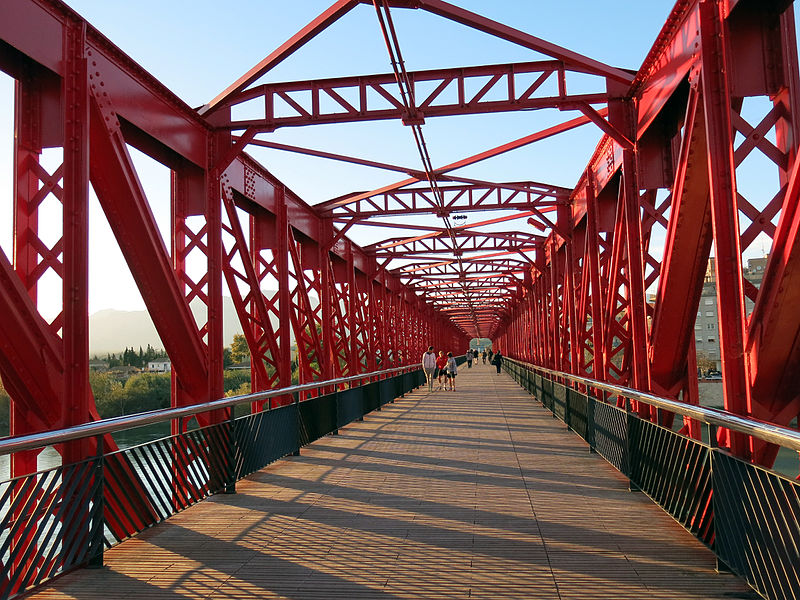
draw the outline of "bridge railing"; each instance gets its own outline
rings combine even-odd
[[[784,448],[800,452],[800,432],[710,408],[689,405],[621,386],[552,370],[506,358],[503,367],[525,389],[588,443],[590,451],[596,452],[629,478],[631,490],[642,491],[716,554],[719,570],[730,570],[744,579],[764,597],[779,599],[799,597],[800,587],[800,484],[787,476],[732,456],[727,450],[716,446],[718,427],[740,432]],[[664,426],[642,419],[631,409],[633,400],[704,423],[703,440],[696,440]],[[622,400],[623,408],[597,398],[603,391]]]
[[[60,430],[0,440],[0,455],[69,443],[91,448],[91,457],[77,463],[63,465],[0,483],[0,599],[15,597],[77,566],[102,566],[104,550],[215,493],[234,493],[236,481],[285,456],[298,453],[301,447],[358,419],[420,385],[426,379],[418,364],[228,398],[181,408],[172,408],[113,418]],[[104,451],[103,436],[147,425],[184,420],[219,409],[230,409],[231,419],[112,452]],[[268,400],[267,410],[233,418],[233,406]],[[272,407],[271,398],[294,395],[295,403]],[[298,402],[300,393],[316,390],[323,394]]]

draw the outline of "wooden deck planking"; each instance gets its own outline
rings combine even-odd
[[[644,495],[627,492],[627,481],[505,375],[498,376],[486,365],[460,369],[458,392],[420,390],[303,449],[302,456],[287,458],[238,483],[236,495],[219,495],[195,506],[107,552],[105,569],[70,573],[30,597],[38,599],[191,598],[235,599],[244,598],[328,599],[389,598],[583,599],[598,598],[756,598],[745,584],[731,575],[714,573],[714,556]]]

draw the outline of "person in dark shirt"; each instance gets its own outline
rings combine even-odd
[[[492,362],[495,366],[497,371],[498,376],[499,375],[501,371],[502,362],[503,358],[500,351],[499,350],[496,354],[495,352]]]

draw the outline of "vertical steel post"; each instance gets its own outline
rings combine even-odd
[[[577,330],[577,319],[575,285],[575,273],[574,238],[564,240],[564,255],[565,261],[563,299],[567,307],[568,327],[568,336],[570,347],[570,373],[579,374],[579,354]],[[572,231],[570,208],[562,205],[558,207],[557,224],[562,231]]]
[[[346,320],[348,331],[348,359],[350,363],[351,374],[363,372],[359,360],[357,339],[358,333],[358,322],[357,318],[358,306],[358,299],[356,287],[356,279],[353,250],[349,245],[347,260],[347,278],[348,294],[347,299]]]
[[[32,79],[15,80],[14,115],[14,156],[15,160],[13,230],[13,261],[15,273],[23,283],[35,306],[38,296],[38,278],[32,276],[38,264],[38,255],[33,241],[38,238],[38,201],[40,180],[35,171],[41,169],[39,163],[42,147],[41,91]],[[38,450],[13,453],[10,458],[10,474],[12,478],[36,472]],[[28,422],[26,408],[12,398],[10,405],[10,435],[21,435],[34,432],[35,428]],[[60,411],[61,407],[52,407],[56,411]]]
[[[605,350],[606,346],[603,335],[604,331],[603,310],[603,294],[600,277],[599,246],[599,236],[597,216],[597,198],[595,194],[594,183],[591,173],[587,171],[586,175],[587,185],[587,217],[586,239],[588,259],[588,265],[584,265],[584,269],[588,267],[591,290],[591,308],[592,328],[593,360],[592,377],[605,382],[608,376]]]
[[[736,187],[729,85],[727,73],[726,45],[726,30],[722,15],[723,3],[716,0],[704,0],[699,3],[702,53],[702,84],[707,136],[712,219],[715,253],[717,304],[719,319],[720,349],[722,362],[724,402],[726,410],[743,415],[749,414],[751,405],[747,363],[744,352],[745,322],[737,193]],[[749,456],[748,440],[743,434],[736,433],[731,435],[731,449],[738,457]]]
[[[333,283],[331,273],[330,254],[328,241],[326,240],[318,245],[319,257],[318,261],[320,272],[320,298],[322,321],[322,355],[320,359],[320,367],[323,378],[327,380],[340,375],[333,337],[333,305],[335,294],[332,289]]]
[[[275,217],[274,250],[274,261],[278,286],[279,322],[278,331],[280,354],[278,358],[279,387],[287,387],[292,385],[291,350],[291,293],[289,280],[288,211],[284,186],[277,186],[275,191],[276,213]],[[282,403],[289,402],[293,399],[289,398],[282,398]]]
[[[62,81],[62,93],[64,109],[63,178],[63,322],[62,337],[64,345],[64,380],[65,426],[80,425],[88,420],[90,412],[88,321],[88,225],[89,173],[89,92],[87,66],[85,54],[86,24],[83,20],[68,25],[64,40],[65,72]],[[68,443],[64,450],[64,462],[69,464],[87,457],[88,445],[85,440]]]
[[[632,386],[641,391],[650,391],[650,386],[647,330],[646,293],[644,281],[644,253],[641,226],[641,207],[638,178],[638,150],[636,144],[636,106],[632,100],[610,102],[610,116],[617,117],[611,122],[619,127],[634,144],[633,148],[624,148],[622,155],[622,195],[624,218],[624,231],[627,254],[628,303],[631,361]],[[644,417],[650,416],[650,408],[643,404],[640,408],[640,414]],[[614,315],[607,315],[610,320]]]
[[[559,371],[563,371],[562,358],[562,348],[559,322],[560,308],[558,289],[558,253],[556,240],[554,235],[551,236],[550,251],[550,291],[551,295],[550,310],[550,321],[552,340],[552,349],[551,356],[553,369]]]

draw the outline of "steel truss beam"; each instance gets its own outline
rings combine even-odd
[[[574,109],[586,105],[608,103],[609,97],[606,92],[570,95],[566,89],[567,70],[562,62],[547,61],[432,70],[407,73],[417,103],[414,116],[409,114],[400,97],[394,74],[387,74],[266,84],[249,89],[229,99],[229,106],[234,113],[238,105],[254,102],[265,116],[257,118],[230,119],[222,126],[231,130],[253,129],[257,132],[271,132],[281,127],[287,127],[393,119],[418,122],[430,117],[476,114],[547,108]]]
[[[357,221],[370,224],[366,219],[382,216],[403,216],[411,214],[434,214],[438,215],[497,210],[531,211],[537,209],[543,212],[550,212],[568,196],[569,190],[532,182],[515,182],[510,183],[439,186],[446,200],[444,208],[436,207],[431,188],[409,188],[378,195],[349,205],[331,213],[339,222]]]
[[[787,298],[794,297],[797,197],[798,100],[797,47],[791,10],[784,7],[705,0],[678,4],[628,94],[639,104],[635,118],[623,102],[610,106],[609,121],[632,145],[614,135],[604,138],[571,196],[571,209],[557,221],[567,235],[551,234],[546,258],[538,260],[532,278],[491,332],[505,352],[535,363],[678,397],[689,403],[698,403],[695,321],[712,243],[716,254],[714,277],[726,409],[787,425],[800,411],[800,396],[784,384],[797,375],[797,318],[788,314]],[[745,197],[735,184],[739,168],[754,152],[773,164],[780,185],[758,203]],[[773,240],[766,273],[759,287],[744,277],[743,255],[756,239]],[[776,448],[755,444],[740,436],[730,439],[723,430],[718,439],[738,455],[768,465],[774,460]],[[742,116],[742,97],[765,96],[773,103],[753,125]],[[651,244],[658,230],[667,239],[663,252]],[[685,431],[699,437],[699,426],[687,421]],[[658,290],[649,303],[644,303],[644,289]],[[747,299],[756,303],[751,316],[746,317]]]

